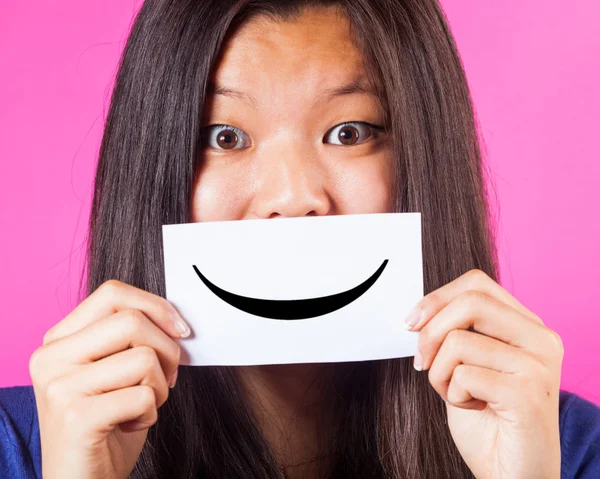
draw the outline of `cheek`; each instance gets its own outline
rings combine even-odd
[[[192,200],[192,221],[197,222],[234,220],[243,218],[247,208],[250,186],[247,176],[242,173],[236,172],[231,169],[209,168],[204,168],[199,173],[194,185]]]
[[[391,158],[383,159],[366,158],[354,164],[347,165],[335,173],[335,182],[332,186],[338,214],[359,214],[392,212],[391,191]]]

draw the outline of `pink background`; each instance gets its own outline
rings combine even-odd
[[[445,0],[445,6],[464,61],[487,144],[492,180],[498,198],[500,219],[499,239],[502,285],[562,335],[566,350],[561,386],[600,404],[600,244],[600,157],[597,144],[600,124],[600,37],[598,27],[600,4],[597,0],[510,0],[486,2],[479,0]],[[109,0],[78,0],[42,1],[2,0],[0,7],[0,295],[0,386],[30,384],[27,361],[47,330],[77,305],[77,295],[95,160],[117,61],[139,1]]]

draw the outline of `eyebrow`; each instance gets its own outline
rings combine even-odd
[[[357,78],[339,87],[324,90],[317,98],[318,102],[327,102],[338,96],[341,96],[353,94],[370,94],[378,98],[379,98],[373,86],[366,82],[364,78]]]
[[[250,95],[244,92],[231,88],[225,86],[217,83],[209,83],[207,87],[206,95],[221,95],[241,100],[253,107],[257,106],[254,98]]]
[[[370,94],[379,98],[372,84],[366,82],[364,78],[359,78],[351,81],[338,87],[323,90],[317,96],[314,102],[319,103],[331,101],[335,97],[354,94]],[[241,100],[253,107],[256,107],[256,101],[252,96],[242,91],[232,88],[227,87],[218,83],[209,83],[207,87],[207,95],[222,95]]]

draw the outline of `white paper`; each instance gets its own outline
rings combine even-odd
[[[193,335],[179,341],[182,351],[181,365],[247,365],[351,361],[395,358],[415,355],[419,333],[406,331],[402,326],[404,317],[423,295],[423,281],[420,213],[373,214],[229,221],[170,225],[163,225],[164,254],[167,296],[191,327]],[[297,301],[324,297],[350,291],[336,306],[349,300],[353,289],[370,279],[373,284],[356,299],[332,312],[304,319],[274,319],[260,315],[284,315],[317,314],[331,308],[330,298],[318,301]],[[219,297],[203,281],[198,272],[209,282],[224,291],[251,299],[238,306],[238,298]],[[257,302],[253,300],[294,300],[291,309],[288,304]],[[245,312],[237,307],[252,308]]]

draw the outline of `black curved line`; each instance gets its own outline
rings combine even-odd
[[[349,290],[329,296],[308,299],[288,300],[274,300],[260,299],[242,296],[223,290],[208,280],[194,264],[193,267],[200,279],[215,295],[235,308],[254,315],[271,319],[288,320],[296,320],[317,317],[333,312],[353,302],[361,296],[375,283],[386,267],[388,260],[386,258],[374,274],[361,284]]]

